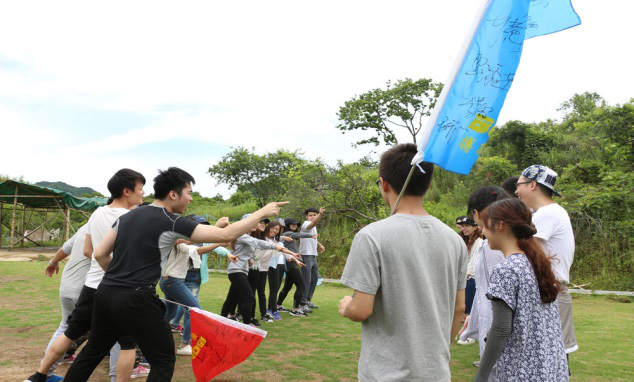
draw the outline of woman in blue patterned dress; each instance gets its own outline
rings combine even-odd
[[[559,286],[551,267],[551,261],[532,236],[537,232],[531,221],[532,215],[528,207],[519,199],[512,198],[498,201],[492,204],[480,214],[484,224],[483,230],[491,248],[502,251],[506,258],[493,269],[491,276],[487,297],[492,301],[493,322],[487,338],[487,343],[475,381],[486,381],[494,364],[497,366],[497,376],[500,381],[568,381],[568,372],[561,328],[556,300]]]

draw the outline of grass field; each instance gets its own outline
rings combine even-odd
[[[321,307],[307,318],[283,316],[283,321],[262,325],[269,335],[247,361],[217,377],[218,381],[355,381],[360,345],[360,325],[341,318],[336,313],[337,303],[342,296],[349,293],[348,289],[339,285],[329,284],[318,287],[314,301]],[[43,275],[46,262],[0,262],[0,381],[20,381],[35,369],[52,334],[59,323],[60,313],[58,298],[59,275],[49,279]],[[571,355],[572,381],[634,381],[634,335],[634,299],[597,296],[583,296],[574,299],[574,318],[580,350]],[[471,364],[478,356],[478,348],[476,344],[469,346],[453,346],[451,366],[453,381],[471,381],[477,370]],[[212,274],[209,283],[203,286],[200,296],[203,308],[213,312],[219,311],[229,285],[225,274]],[[174,381],[194,381],[190,358],[178,357]],[[107,365],[103,362],[90,380],[107,381]],[[59,374],[63,375],[67,367],[60,367]]]

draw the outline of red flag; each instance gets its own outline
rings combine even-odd
[[[267,332],[212,313],[195,308],[190,308],[190,315],[192,356],[192,366],[197,382],[207,382],[219,374],[243,362],[256,349],[267,334]]]

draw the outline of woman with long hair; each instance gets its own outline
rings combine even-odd
[[[492,203],[480,215],[483,224],[483,232],[487,239],[491,248],[502,251],[506,259],[497,265],[492,272],[487,296],[492,302],[493,322],[487,338],[487,343],[475,381],[487,381],[494,363],[497,367],[497,378],[501,381],[568,381],[568,371],[557,304],[555,303],[560,286],[551,267],[551,260],[533,237],[537,232],[532,222],[532,212],[520,199],[509,198]]]

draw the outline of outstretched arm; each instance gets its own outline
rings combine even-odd
[[[191,236],[191,240],[195,242],[205,242],[222,243],[231,241],[246,233],[262,219],[269,216],[278,215],[281,206],[288,204],[288,202],[274,202],[268,204],[261,209],[253,213],[246,218],[222,228],[207,225],[199,224],[195,229]]]
[[[318,215],[316,215],[306,228],[306,230],[310,230],[316,226],[320,221],[324,214],[325,214],[326,210],[325,208],[320,208],[320,211]]]

